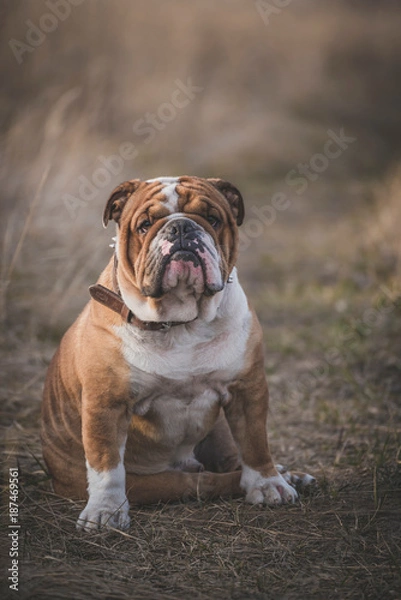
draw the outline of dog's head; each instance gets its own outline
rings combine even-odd
[[[147,181],[133,180],[124,182],[113,191],[105,207],[103,221],[105,227],[112,218],[118,225],[116,253],[118,257],[117,277],[123,300],[136,315],[145,320],[190,320],[198,315],[200,301],[204,303],[223,290],[236,261],[238,242],[238,226],[243,222],[244,208],[241,194],[231,183],[218,179],[204,179],[186,176],[175,178],[161,178]]]

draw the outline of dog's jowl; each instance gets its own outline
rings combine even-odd
[[[92,297],[76,321],[65,334],[49,368],[45,385],[42,415],[43,453],[57,494],[88,501],[78,520],[78,527],[89,530],[107,526],[124,529],[129,526],[129,504],[152,503],[199,496],[208,497],[243,494],[249,503],[275,505],[297,500],[296,484],[305,485],[315,481],[309,475],[292,475],[273,464],[269,449],[267,433],[268,390],[265,376],[261,328],[239,282],[236,267],[239,228],[244,218],[243,200],[239,191],[227,181],[184,176],[143,181],[130,180],[116,188],[107,202],[102,219],[105,226],[113,219],[117,227],[114,255],[90,291]]]

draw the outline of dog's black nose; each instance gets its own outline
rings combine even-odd
[[[184,218],[177,218],[172,221],[166,225],[164,230],[167,237],[185,239],[191,239],[193,235],[200,231],[201,228],[195,222],[190,219]]]

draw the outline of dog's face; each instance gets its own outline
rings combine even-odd
[[[112,194],[105,208],[103,221],[106,226],[109,219],[114,219],[118,225],[117,245],[118,265],[118,282],[125,302],[141,319],[140,312],[145,320],[189,320],[197,316],[195,306],[200,301],[213,296],[222,291],[233,268],[237,255],[238,237],[237,226],[242,222],[244,211],[241,194],[234,186],[221,180],[186,177],[173,178],[162,178],[143,182],[138,180],[128,181],[120,185]]]

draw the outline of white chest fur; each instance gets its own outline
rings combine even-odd
[[[209,432],[218,414],[218,408],[228,400],[227,387],[243,369],[251,324],[251,316],[244,292],[237,281],[228,285],[215,319],[209,323],[199,319],[189,325],[173,327],[167,331],[145,332],[126,325],[118,327],[116,331],[121,340],[123,356],[130,366],[132,387],[134,399],[133,413],[157,422],[162,443],[167,452],[165,456],[167,464],[151,465],[158,469],[180,462],[190,455],[194,446]],[[148,471],[151,460],[142,465]]]
[[[126,324],[115,329],[121,340],[123,356],[131,367],[133,378],[140,372],[147,375],[155,375],[175,381],[186,383],[193,377],[208,375],[212,373],[226,382],[233,378],[243,368],[250,327],[251,316],[245,295],[237,279],[233,283],[227,285],[215,318],[210,323],[199,319],[188,325],[172,327],[169,331],[143,331]]]

